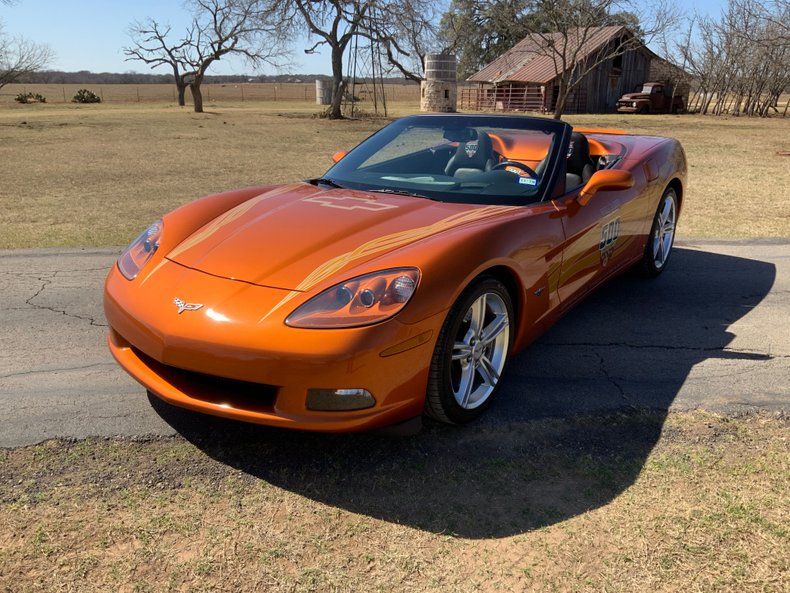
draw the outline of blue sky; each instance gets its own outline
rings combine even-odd
[[[137,61],[126,61],[121,48],[131,42],[126,30],[132,22],[150,17],[161,23],[171,23],[174,33],[184,30],[190,21],[190,15],[180,0],[13,0],[12,6],[0,5],[0,18],[6,35],[20,35],[37,42],[46,43],[54,50],[56,57],[50,68],[63,71],[123,72],[127,71],[150,72],[149,66]],[[305,41],[300,45],[294,45],[293,60],[298,64],[292,71],[304,73],[327,73],[331,71],[328,57],[304,55],[303,49],[308,46]],[[224,58],[211,67],[211,74],[233,74],[252,73],[253,69],[244,60]],[[170,74],[170,70],[159,68],[156,73]],[[263,73],[274,73],[274,69],[270,68]]]
[[[130,42],[126,31],[131,22],[149,17],[171,24],[176,32],[184,28],[190,19],[180,0],[31,0],[15,0],[11,7],[0,3],[0,20],[7,35],[23,35],[34,41],[49,44],[57,56],[51,69],[70,71],[86,70],[100,72],[150,71],[144,63],[123,61],[122,47]],[[291,71],[302,73],[327,73],[331,71],[328,55],[305,55],[303,49],[310,44],[305,40],[297,40],[294,45],[293,59],[297,65]],[[243,61],[224,59],[212,66],[210,73],[219,74],[253,73],[253,69]],[[702,14],[718,14],[727,0],[696,0],[693,9]],[[169,74],[169,70],[159,69],[158,73]],[[270,68],[261,72],[270,74],[275,72]]]

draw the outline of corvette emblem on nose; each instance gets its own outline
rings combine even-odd
[[[178,308],[178,315],[186,311],[195,311],[203,307],[203,304],[188,303],[176,297],[173,302]]]

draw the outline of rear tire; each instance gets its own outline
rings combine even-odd
[[[478,418],[491,404],[499,388],[500,379],[506,368],[510,352],[511,340],[510,325],[514,318],[511,298],[507,290],[498,280],[488,277],[483,277],[470,285],[461,295],[451,309],[440,332],[432,359],[426,397],[425,414],[434,419],[448,424],[463,424]]]
[[[665,269],[673,248],[677,219],[677,193],[673,187],[668,187],[663,194],[658,206],[644,252],[641,267],[642,273],[648,277],[656,277]]]

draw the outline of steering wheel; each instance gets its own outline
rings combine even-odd
[[[507,160],[498,163],[492,167],[491,171],[505,168],[509,166],[515,167],[529,174],[533,178],[538,178],[538,174],[531,168],[523,163],[516,161]]]

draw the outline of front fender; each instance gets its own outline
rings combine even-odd
[[[492,273],[504,279],[511,290],[518,323],[515,343],[517,348],[526,343],[532,331],[557,304],[556,295],[564,236],[560,219],[549,215],[555,209],[548,204],[523,208],[494,219],[449,230],[397,250],[366,264],[365,271],[405,266],[417,266],[421,271],[420,284],[414,298],[398,316],[399,321],[406,324],[416,324],[438,313],[447,311],[474,279],[485,273]]]

